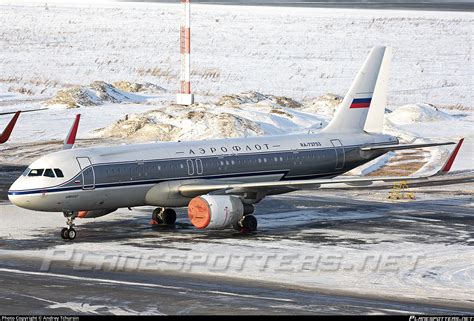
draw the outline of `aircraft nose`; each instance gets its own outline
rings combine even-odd
[[[8,191],[9,196],[11,192],[14,192],[19,190],[22,188],[20,188],[22,177],[20,177],[16,179],[10,187]]]
[[[8,194],[8,198],[12,204],[19,206],[17,203],[18,203],[18,198],[17,196],[13,194],[9,191]]]
[[[21,177],[20,177],[11,185],[9,190],[8,191],[8,198],[12,204],[22,207],[24,206],[24,201],[20,194]]]

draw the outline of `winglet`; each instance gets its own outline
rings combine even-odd
[[[0,144],[5,143],[9,138],[11,134],[19,116],[21,112],[22,111],[17,111],[14,116],[9,123],[5,129],[2,133],[0,137]]]
[[[67,136],[64,141],[63,148],[64,150],[71,149],[73,148],[75,141],[81,115],[79,114],[77,114],[74,122]]]
[[[438,172],[437,174],[439,175],[443,175],[448,173],[449,172],[462,144],[464,140],[464,138],[461,138],[458,142],[456,146],[452,152],[451,152],[450,156],[439,171]]]

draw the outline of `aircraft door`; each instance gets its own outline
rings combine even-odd
[[[194,175],[194,164],[192,160],[188,159],[187,162],[188,175],[190,176]]]
[[[90,160],[88,157],[76,157],[77,160],[82,172],[82,181],[83,187],[81,187],[85,190],[90,190],[95,189],[95,174],[94,169]]]
[[[343,168],[345,163],[345,154],[343,146],[340,140],[338,139],[332,139],[331,142],[335,149],[336,159],[335,169],[337,170]]]
[[[201,159],[196,159],[196,171],[198,175],[202,175],[203,173],[203,165]]]

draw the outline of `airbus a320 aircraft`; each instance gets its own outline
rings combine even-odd
[[[120,208],[150,205],[157,206],[152,215],[153,219],[161,224],[174,224],[176,218],[175,207],[188,207],[189,220],[197,229],[222,229],[230,227],[252,231],[257,229],[257,221],[253,213],[254,205],[266,196],[337,183],[356,185],[369,185],[376,181],[390,181],[422,179],[427,177],[398,177],[334,178],[390,151],[450,144],[453,142],[399,145],[398,138],[382,133],[382,129],[386,99],[388,73],[391,55],[391,48],[375,47],[370,53],[330,123],[318,133],[293,134],[289,135],[183,142],[140,144],[112,147],[88,148],[63,150],[44,156],[32,163],[14,183],[8,193],[11,202],[23,208],[39,211],[54,211],[63,212],[69,226],[60,232],[64,239],[75,239],[74,219],[96,217],[111,213]]]

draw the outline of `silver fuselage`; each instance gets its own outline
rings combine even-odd
[[[42,157],[30,165],[29,169],[37,169],[60,168],[65,177],[33,177],[22,175],[11,187],[8,193],[10,201],[18,206],[33,210],[44,211],[80,211],[151,205],[170,207],[186,206],[190,199],[175,193],[177,186],[191,182],[248,182],[290,180],[317,178],[330,178],[342,174],[383,154],[385,152],[362,152],[359,147],[374,144],[398,143],[397,138],[388,135],[360,133],[320,134],[309,133],[291,135],[255,137],[201,141],[126,145],[122,146],[75,149],[56,152]],[[147,193],[158,184],[162,184],[157,196],[147,197]]]

